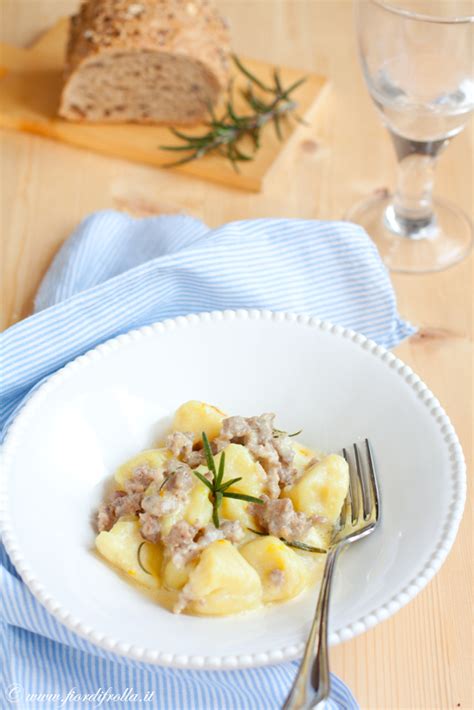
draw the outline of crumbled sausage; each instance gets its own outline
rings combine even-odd
[[[171,452],[175,458],[186,457],[192,452],[193,446],[194,435],[191,433],[177,432],[177,431],[168,435],[166,439],[166,446]]]
[[[133,474],[124,484],[125,491],[128,493],[143,493],[153,481],[160,484],[163,479],[163,473],[145,464],[135,468]]]
[[[141,530],[144,538],[154,542],[158,539],[159,529],[158,517],[175,512],[178,508],[183,507],[189,498],[189,494],[193,486],[193,474],[188,465],[175,459],[170,459],[167,463],[163,472],[146,465],[137,466],[130,478],[124,482],[124,491],[114,491],[106,502],[99,508],[97,516],[97,527],[99,531],[110,530],[121,516],[141,514],[140,520],[142,524]],[[154,484],[152,492],[146,493],[151,484]],[[165,485],[161,486],[166,477]]]
[[[193,541],[198,529],[182,519],[175,524],[167,535],[163,537],[162,541],[166,551],[177,568],[182,568],[193,557],[197,550],[197,544]]]
[[[165,475],[167,478],[166,482],[163,487],[166,492],[175,496],[178,500],[182,500],[187,497],[187,495],[193,486],[195,477],[188,465],[175,459],[170,459],[165,466]]]
[[[271,498],[278,498],[281,488],[293,482],[297,473],[293,466],[294,452],[289,437],[283,433],[275,434],[274,423],[275,414],[268,413],[260,416],[246,418],[239,416],[232,416],[223,420],[220,436],[213,441],[218,451],[222,450],[230,443],[236,443],[243,444],[263,467],[267,475],[267,491]]]
[[[188,465],[192,468],[195,468],[204,462],[205,458],[204,451],[198,448],[196,450],[193,448],[194,444],[194,436],[192,433],[174,432],[169,434],[166,440],[166,445],[176,459],[179,459]]]
[[[194,600],[194,596],[191,591],[189,583],[183,587],[180,593],[176,602],[173,607],[173,613],[177,614],[181,613],[186,607],[190,601]]]
[[[251,504],[249,507],[250,513],[254,515],[259,525],[271,535],[278,537],[282,537],[289,541],[301,540],[309,530],[313,523],[313,519],[305,514],[295,511],[291,499],[287,498],[276,499],[272,499],[264,495],[262,497],[264,504]]]
[[[142,537],[156,543],[160,538],[161,527],[159,518],[172,513],[185,506],[189,499],[189,495],[194,483],[191,469],[185,464],[175,459],[170,459],[165,466],[164,475],[166,476],[164,484],[148,495],[143,497],[141,505],[144,512],[140,517]]]
[[[140,521],[140,531],[143,538],[153,543],[159,542],[160,538],[161,527],[159,519],[155,516],[150,513],[146,512],[139,515]]]
[[[221,523],[219,530],[223,532],[223,539],[226,539],[235,544],[240,542],[244,538],[245,533],[239,520],[226,520]]]
[[[141,504],[144,492],[149,486],[153,482],[159,485],[163,479],[163,473],[147,464],[142,464],[134,469],[130,478],[124,481],[124,491],[115,491],[110,495],[108,500],[100,507],[97,516],[97,527],[99,531],[107,531],[111,529],[115,523],[121,516],[129,514],[137,514],[141,509]]]
[[[192,468],[196,468],[202,464],[205,463],[206,459],[205,454],[203,449],[197,449],[199,450],[194,450],[190,452],[190,453],[186,458],[186,463]]]
[[[114,511],[112,506],[108,503],[103,503],[99,508],[97,515],[97,528],[99,532],[106,531],[111,529],[116,519]]]
[[[244,537],[244,532],[239,521],[222,521],[220,527],[216,528],[213,524],[208,524],[205,528],[200,531],[196,527],[191,525],[185,521],[178,521],[171,529],[168,535],[164,537],[162,541],[166,552],[170,557],[176,567],[181,568],[209,545],[217,540],[226,539],[233,543],[239,542]]]
[[[180,500],[175,496],[171,496],[155,494],[144,497],[141,504],[144,511],[158,517],[175,512],[180,507]]]
[[[118,519],[122,516],[130,514],[135,514],[140,510],[142,494],[138,493],[129,494],[123,491],[114,491],[109,499],[109,501],[100,506],[97,517],[97,525],[99,532],[110,530]]]

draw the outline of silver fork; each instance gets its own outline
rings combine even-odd
[[[282,710],[308,710],[316,707],[330,696],[330,682],[328,652],[328,620],[331,585],[336,561],[341,550],[350,544],[372,533],[379,523],[381,515],[379,491],[373,457],[369,441],[365,439],[365,453],[360,451],[358,444],[353,444],[351,454],[343,448],[343,454],[349,466],[349,490],[341,512],[340,524],[331,541],[327,554],[316,611],[299,671]]]

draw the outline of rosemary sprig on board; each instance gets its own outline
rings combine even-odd
[[[207,435],[202,431],[203,448],[206,458],[207,466],[212,475],[212,480],[210,480],[200,472],[194,469],[193,472],[211,492],[211,500],[213,507],[213,522],[216,528],[220,528],[219,509],[224,497],[236,499],[261,504],[263,503],[262,499],[229,490],[231,486],[240,481],[242,477],[239,477],[223,482],[225,467],[225,452],[222,452],[217,470]]]
[[[201,135],[190,135],[173,128],[172,133],[182,141],[182,145],[160,146],[162,150],[187,153],[181,158],[164,166],[172,167],[184,164],[200,158],[212,152],[216,152],[228,158],[235,170],[238,171],[238,163],[252,160],[260,145],[261,132],[265,125],[273,123],[278,139],[282,140],[282,122],[292,114],[298,121],[303,122],[294,112],[298,105],[292,96],[293,92],[307,79],[303,77],[284,88],[278,69],[274,69],[272,78],[274,83],[267,85],[244,66],[237,56],[233,55],[233,60],[237,68],[248,80],[247,88],[241,92],[249,111],[245,114],[238,114],[235,106],[231,86],[229,93],[225,111],[221,117],[217,117],[212,107],[209,105],[209,120],[206,124],[209,130]],[[246,137],[250,137],[253,144],[253,150],[251,154],[241,151],[241,140]]]
[[[299,541],[289,541],[282,537],[278,539],[283,542],[287,546],[306,551],[315,553],[326,554],[327,550],[320,548],[315,547]],[[268,534],[263,532],[248,528],[249,531],[257,535],[261,536],[265,536]]]

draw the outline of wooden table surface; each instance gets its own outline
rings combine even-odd
[[[2,132],[2,164],[1,211],[3,259],[2,314],[4,328],[29,314],[37,285],[58,247],[82,218],[96,209],[116,208],[143,215],[186,210],[212,226],[234,219],[273,216],[308,218],[340,218],[352,203],[372,191],[393,184],[396,163],[390,141],[367,95],[357,62],[350,0],[220,0],[219,7],[231,22],[236,52],[326,74],[333,84],[311,126],[300,128],[272,171],[262,194],[249,194],[183,176],[92,154],[30,135]],[[332,669],[348,683],[363,708],[418,709],[473,708],[471,619],[472,609],[472,518],[467,508],[455,546],[440,573],[406,608],[364,635],[332,649]],[[435,275],[393,277],[401,314],[420,327],[419,333],[397,349],[397,354],[416,370],[444,405],[462,441],[469,466],[472,450],[472,257],[452,269]],[[58,17],[77,5],[73,0],[1,0],[1,40],[25,46]],[[437,175],[437,192],[473,213],[472,128],[460,135],[441,158]]]

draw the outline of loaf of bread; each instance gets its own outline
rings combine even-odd
[[[214,104],[228,82],[230,38],[226,23],[207,0],[83,0],[78,13],[71,18],[66,60],[65,77],[59,112],[62,117],[72,121],[192,124],[201,121],[206,115],[210,104]]]

